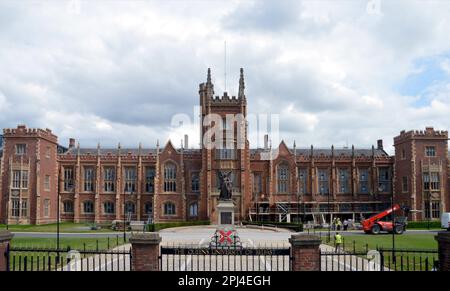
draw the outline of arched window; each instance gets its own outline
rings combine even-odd
[[[199,180],[199,174],[197,173],[193,173],[191,177],[191,190],[194,192],[198,192],[200,188],[198,187],[200,187]]]
[[[94,213],[94,205],[92,201],[84,201],[83,206],[83,212],[86,213]]]
[[[175,215],[176,213],[176,211],[175,204],[171,202],[166,202],[163,207],[164,207],[164,215]]]
[[[280,193],[286,193],[288,192],[289,178],[289,168],[287,164],[286,163],[282,163],[278,165],[277,170],[278,191]]]
[[[135,214],[135,204],[133,202],[129,201],[125,203],[125,213],[128,214]]]
[[[145,202],[144,208],[145,208],[144,210],[145,214],[150,215],[153,213],[153,206],[151,202],[147,202],[146,204]]]
[[[189,207],[189,215],[192,217],[197,217],[198,215],[198,203],[196,202],[192,203],[191,203]]]
[[[74,212],[73,203],[72,201],[68,200],[66,201],[64,201],[63,204],[64,213],[72,213]]]
[[[108,201],[104,203],[104,213],[107,214],[114,214],[115,212],[115,204],[112,202]]]
[[[165,164],[164,169],[164,191],[167,192],[176,192],[176,169],[177,171],[176,165],[170,162],[169,162]]]

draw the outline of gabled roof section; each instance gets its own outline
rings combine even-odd
[[[119,149],[117,148],[99,148],[101,149],[93,148],[80,148],[80,155],[85,155],[87,154],[96,155],[99,150],[100,155],[105,155],[109,153],[113,155],[117,155],[119,153]],[[130,153],[133,155],[138,155],[140,149],[136,148],[121,148],[120,150],[121,154],[126,154]],[[156,148],[145,148],[147,149],[142,148],[141,151],[141,155],[157,154],[156,153]],[[66,151],[61,154],[70,154],[75,155],[78,153],[78,149],[75,147],[71,147],[73,148],[70,148]]]

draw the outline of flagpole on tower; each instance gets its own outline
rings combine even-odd
[[[227,70],[226,65],[226,41],[224,41],[224,88],[226,92],[227,88],[226,90],[227,85],[226,80],[227,82],[226,76],[227,78],[226,73],[226,68]]]

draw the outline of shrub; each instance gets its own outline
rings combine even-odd
[[[268,221],[261,222],[249,221],[243,221],[242,224],[245,225],[255,225],[262,226],[277,227],[284,228],[292,230],[296,232],[303,232],[303,224],[301,223],[296,223]]]
[[[409,221],[406,228],[409,229],[415,229],[424,228],[424,229],[428,228],[428,221],[411,221],[410,223]],[[430,221],[429,224],[430,228],[441,228],[441,222],[439,221]]]

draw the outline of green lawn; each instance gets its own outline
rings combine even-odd
[[[101,251],[114,248],[119,245],[123,244],[123,238],[120,236],[112,238],[60,238],[60,247],[63,251],[59,253],[51,250],[56,250],[57,245],[56,238],[28,238],[22,237],[13,239],[11,243],[12,250],[10,254],[10,270],[54,270],[63,266],[68,262],[69,254],[68,249],[81,251],[86,250],[87,252],[81,254],[82,258],[90,258],[96,253],[91,251]],[[96,263],[101,263],[101,259],[106,260],[104,255],[99,260],[94,263],[94,268]]]
[[[87,229],[93,224],[83,223],[75,223],[65,222],[60,224],[60,232],[73,233],[81,233],[104,232],[112,232],[111,228],[106,226],[102,227],[102,229],[98,230],[93,230]],[[8,225],[9,231],[22,232],[56,232],[57,228],[57,224],[45,224],[43,225]],[[6,230],[6,225],[0,223],[0,230]]]
[[[123,237],[119,235],[113,238],[60,238],[60,248],[65,249],[69,247],[72,249],[81,250],[85,248],[88,250],[97,250],[95,249],[103,250],[113,248],[119,245],[123,244]],[[12,247],[44,248],[55,249],[57,245],[56,238],[38,238],[18,237],[14,237],[11,242]]]
[[[346,236],[345,233],[341,232],[344,238],[344,245],[346,250],[353,250],[354,247],[358,251],[369,249],[384,248],[392,248],[392,235],[388,234],[372,235],[364,235]],[[438,245],[435,239],[435,234],[405,234],[401,235],[395,235],[395,248],[416,249],[437,249]],[[327,237],[322,234],[322,239],[326,244]],[[334,243],[334,234],[332,234],[332,240],[331,245],[335,244]]]
[[[389,269],[404,270],[429,270],[433,269],[438,258],[437,250],[438,246],[434,238],[436,234],[421,234],[395,235],[395,246],[396,252],[394,258],[391,253],[392,245],[392,234],[369,235],[347,236],[342,232],[344,238],[344,247],[346,251],[352,253],[354,249],[359,256],[365,258],[368,250],[375,250],[378,248],[388,249],[388,251],[383,252],[384,256],[384,266]],[[331,242],[327,242],[327,236],[322,235],[322,240],[324,244],[334,245],[334,238],[332,233],[332,238]],[[416,250],[435,250],[435,252],[419,252]],[[403,249],[408,249],[408,252],[400,251]]]

